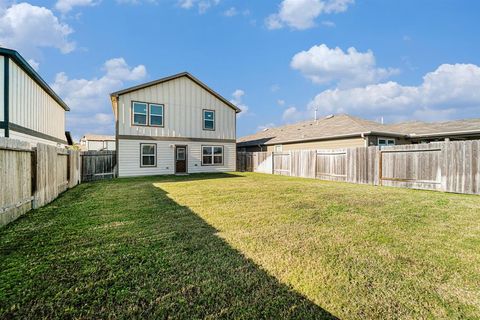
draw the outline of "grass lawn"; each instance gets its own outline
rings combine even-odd
[[[0,318],[186,318],[344,318],[351,319],[390,318],[480,318],[480,197],[384,187],[375,187],[297,178],[246,173],[125,179],[83,184],[67,192],[48,206],[31,212],[24,217],[0,230]]]

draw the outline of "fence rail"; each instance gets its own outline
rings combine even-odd
[[[259,172],[336,181],[343,181],[353,183],[392,186],[471,194],[480,194],[480,140],[469,140],[471,141],[437,142],[428,144],[404,145],[385,147],[381,149],[377,147],[361,147],[344,149],[316,150],[298,150],[280,153],[255,152],[251,153],[240,152],[237,156],[237,171]]]

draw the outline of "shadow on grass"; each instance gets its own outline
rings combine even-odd
[[[198,175],[187,177],[168,177],[118,180],[80,185],[44,208],[34,211],[0,232],[0,318],[112,318],[180,318],[184,319],[207,318],[239,318],[260,319],[264,318],[333,319],[331,314],[280,282],[217,236],[217,230],[204,221],[193,212],[171,200],[163,190],[151,185],[159,179],[163,182],[169,181],[218,178],[219,175]]]

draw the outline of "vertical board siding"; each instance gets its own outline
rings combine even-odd
[[[37,208],[46,204],[53,200],[62,192],[77,185],[80,181],[79,151],[70,151],[48,145],[38,144],[33,149],[28,142],[7,138],[0,138],[0,227],[14,220],[32,208]]]
[[[380,148],[375,146],[340,149],[316,150],[292,150],[281,153],[259,152],[238,152],[237,170],[278,174],[338,181],[344,181],[352,183],[378,185],[442,191],[470,194],[480,194],[480,140],[468,140],[470,141],[436,142],[428,144],[402,145]],[[270,157],[274,163],[266,161]]]
[[[191,137],[209,139],[235,139],[236,135],[235,130],[235,124],[236,114],[234,110],[187,77],[182,77],[176,79],[128,93],[120,96],[118,105],[119,109],[119,135],[157,136],[168,137]],[[132,101],[138,101],[150,103],[164,104],[164,127],[132,126],[131,124],[132,110]],[[208,109],[215,110],[215,116],[216,118],[214,131],[203,130],[202,115],[203,109]]]
[[[15,62],[10,59],[9,88],[9,93],[10,103],[9,108],[10,122],[60,139],[65,141],[65,110],[46,92],[18,66]]]

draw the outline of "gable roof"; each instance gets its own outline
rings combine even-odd
[[[272,144],[287,143],[330,139],[335,138],[343,138],[359,136],[363,134],[381,133],[385,135],[394,136],[402,136],[403,134],[389,131],[384,125],[373,121],[363,119],[346,114],[341,114],[326,117],[318,120],[311,120],[275,128],[270,128],[242,138],[238,139],[239,146],[243,146],[263,144],[267,145]]]
[[[237,141],[239,147],[311,141],[354,137],[364,135],[377,135],[403,137],[411,137],[409,138],[449,135],[455,135],[476,133],[480,133],[480,119],[473,119],[431,123],[416,121],[406,122],[388,125],[379,123],[372,121],[363,119],[346,114],[340,114],[320,119],[307,121],[275,128],[269,128],[251,135],[239,138]]]
[[[111,97],[117,97],[121,95],[152,86],[183,77],[187,77],[191,80],[223,102],[233,109],[234,109],[236,113],[242,112],[239,108],[225,98],[216,92],[191,74],[187,72],[184,72],[149,82],[135,86],[118,91],[111,93]]]
[[[5,48],[0,46],[0,55],[5,56],[11,59],[41,87],[45,91],[66,111],[70,111],[70,109],[67,105],[53,90],[41,77],[30,65],[17,51],[10,49]]]

